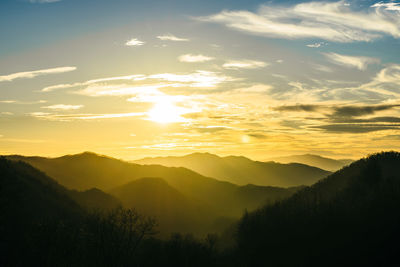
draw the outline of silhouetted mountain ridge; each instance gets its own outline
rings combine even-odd
[[[157,165],[140,165],[126,162],[108,157],[85,152],[77,155],[69,155],[57,158],[26,157],[20,156],[9,156],[8,158],[16,160],[22,160],[43,171],[55,179],[62,185],[75,190],[86,190],[94,187],[112,193],[116,198],[121,198],[114,189],[119,188],[122,195],[122,187],[127,193],[123,194],[123,205],[128,208],[140,208],[144,214],[159,216],[160,227],[166,231],[168,225],[172,226],[167,213],[155,208],[150,208],[150,202],[161,206],[167,204],[174,209],[169,213],[182,214],[182,222],[187,222],[186,227],[197,224],[190,222],[189,217],[183,214],[191,214],[198,219],[198,214],[208,219],[199,219],[205,225],[221,217],[232,218],[238,218],[242,215],[244,210],[253,210],[268,202],[272,202],[289,197],[296,189],[289,189],[273,187],[252,186],[248,187],[241,187],[234,184],[203,176],[188,169],[180,167],[168,167]],[[166,192],[176,197],[180,194],[186,198],[181,200],[169,203],[168,198],[156,201],[155,192],[165,196]],[[145,177],[158,177],[166,183],[144,183],[134,182]],[[150,199],[141,192],[151,192],[155,199]],[[205,229],[202,225],[198,230]],[[137,199],[141,195],[142,201]],[[175,226],[169,230],[176,230]],[[147,206],[146,203],[145,199],[149,200]],[[161,192],[156,190],[162,188]]]
[[[133,162],[141,164],[157,164],[170,167],[184,167],[197,172],[205,176],[211,177],[241,185],[251,184],[267,186],[272,186],[287,187],[305,185],[310,185],[322,178],[326,177],[330,172],[314,167],[298,163],[284,164],[273,162],[266,162],[254,161],[248,158],[241,156],[233,156],[221,157],[208,153],[195,153],[180,157],[167,157],[145,158]]]
[[[305,164],[310,166],[314,166],[325,170],[332,171],[336,171],[342,168],[343,167],[348,165],[354,161],[350,159],[340,159],[338,160],[311,154],[305,154],[301,155],[295,155],[283,157],[273,157],[268,160],[287,164],[288,163],[300,163]]]

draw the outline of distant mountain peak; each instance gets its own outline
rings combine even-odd
[[[280,157],[279,157],[267,159],[267,161],[271,161],[283,163],[287,164],[288,163],[299,163],[317,167],[323,169],[330,171],[334,171],[338,170],[347,165],[351,163],[354,160],[340,160],[329,158],[323,156],[307,153],[309,154],[303,154]]]
[[[181,157],[196,157],[213,158],[221,158],[218,155],[207,152],[196,152],[192,153]]]
[[[74,154],[70,154],[63,156],[66,157],[92,157],[97,156],[95,157],[101,156],[103,155],[100,155],[94,152],[88,151],[83,151],[85,152]]]

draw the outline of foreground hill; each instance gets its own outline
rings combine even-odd
[[[116,208],[120,203],[113,197],[95,189],[85,192],[72,191],[65,188],[49,177],[42,172],[23,162],[17,161],[11,161],[4,158],[0,157],[0,262],[0,266],[25,266],[20,262],[20,252],[29,250],[33,253],[37,253],[37,249],[42,245],[33,241],[41,232],[47,223],[60,222],[64,224],[74,224],[83,220],[90,210],[94,208],[97,210],[101,209],[106,210]],[[56,238],[56,233],[54,232],[43,238]],[[5,258],[9,258],[12,262],[6,262]],[[1,255],[7,255],[7,257],[1,257]]]
[[[150,242],[145,239],[153,233],[154,222],[133,211],[113,207],[118,202],[112,197],[96,189],[81,192],[68,190],[43,173],[24,162],[8,160],[0,156],[0,266],[122,266],[144,266],[135,261],[151,262],[148,256],[143,256],[141,260],[135,252],[141,242]],[[99,211],[100,204],[105,204],[106,210]],[[153,250],[144,248],[146,254],[150,255]],[[161,260],[165,262],[170,256],[166,255]],[[96,207],[96,212],[86,209]],[[161,241],[155,240],[156,244],[163,245]]]
[[[314,166],[325,170],[332,171],[337,171],[353,162],[353,160],[348,159],[344,159],[338,160],[324,157],[317,155],[309,154],[306,154],[302,155],[294,155],[290,156],[273,158],[269,159],[269,160],[281,163],[300,163],[305,164],[310,166]]]
[[[356,162],[308,188],[301,190],[287,200],[266,207],[244,216],[239,224],[238,237],[238,246],[241,258],[248,266],[262,265],[283,266],[398,266],[400,260],[398,253],[400,246],[398,242],[400,235],[400,153],[389,152],[374,155]]]
[[[251,184],[269,186],[287,187],[305,185],[310,185],[327,176],[330,172],[317,168],[298,163],[286,164],[271,162],[265,162],[253,161],[245,157],[230,156],[226,157],[221,157],[207,153],[195,153],[180,157],[167,157],[145,158],[134,162],[141,164],[158,164],[170,167],[184,167],[195,171],[206,176],[211,177],[241,185]]]
[[[49,214],[53,217],[61,217],[63,216],[70,217],[72,213],[82,213],[83,210],[100,209],[104,209],[109,210],[117,207],[122,204],[114,197],[99,190],[94,188],[84,191],[69,190],[61,185],[41,171],[24,162],[18,161],[11,161],[0,156],[0,186],[1,193],[0,195],[1,207],[9,211],[14,211],[23,215],[34,220],[42,219]]]
[[[10,161],[0,157],[0,196],[1,218],[5,220],[11,220],[17,223],[27,223],[31,221],[38,221],[46,217],[64,218],[69,217],[73,217],[83,212],[83,209],[68,195],[69,191],[50,178],[40,171],[25,163]]]
[[[85,190],[95,187],[112,194],[118,198],[122,198],[126,208],[140,207],[147,210],[146,214],[152,214],[157,216],[164,214],[160,222],[168,222],[167,212],[157,213],[157,209],[151,206],[167,204],[175,210],[170,213],[178,214],[180,210],[188,210],[188,203],[196,203],[191,206],[189,214],[197,213],[198,205],[202,207],[201,210],[206,210],[210,220],[216,220],[220,217],[239,218],[246,209],[253,210],[269,202],[273,202],[290,196],[299,188],[283,188],[263,186],[238,186],[234,184],[206,177],[185,168],[174,168],[157,165],[142,165],[130,163],[92,153],[81,153],[83,154],[72,155],[56,158],[9,156],[10,159],[24,161],[39,169],[55,179],[62,185],[70,189]],[[131,183],[144,177],[159,177],[164,181],[158,180],[152,183],[142,181],[135,183]],[[151,192],[153,199],[148,202],[148,206],[144,205],[150,197],[138,192]],[[155,199],[156,192],[165,197],[159,200]],[[178,194],[184,196],[178,202]],[[174,198],[168,199],[168,195],[175,195]]]
[[[202,203],[196,201],[187,197],[174,188],[169,185],[166,181],[161,178],[141,178],[128,183],[111,190],[110,193],[117,197],[123,203],[125,207],[134,207],[140,213],[146,215],[155,217],[160,227],[159,229],[161,233],[179,232],[184,233],[200,233],[205,234],[209,231],[212,231],[211,227],[213,222],[218,216],[214,211],[213,207],[208,207]]]

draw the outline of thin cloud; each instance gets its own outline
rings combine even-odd
[[[334,53],[324,53],[324,54],[331,62],[335,64],[353,68],[356,68],[360,70],[365,70],[369,64],[379,63],[378,62],[380,61],[376,58],[366,57],[353,56],[345,55]]]
[[[129,40],[124,44],[127,46],[141,46],[145,44],[145,42],[140,40],[136,38],[134,38]]]
[[[34,78],[38,76],[63,73],[74,71],[78,68],[74,67],[57,67],[59,68],[54,68],[46,69],[31,71],[21,72],[0,76],[0,82],[8,81],[12,81],[16,79],[29,78]]]
[[[77,110],[82,108],[83,107],[85,106],[81,105],[71,105],[59,104],[55,104],[57,105],[53,105],[41,107],[42,108],[54,110]]]
[[[354,105],[337,104],[335,105],[298,104],[297,105],[279,106],[273,108],[273,110],[283,112],[292,112],[297,113],[295,117],[299,116],[299,112],[317,113],[317,116],[309,116],[302,119],[304,121],[314,121],[313,125],[308,126],[308,129],[317,129],[324,130],[325,132],[348,133],[358,134],[363,133],[387,130],[395,130],[400,129],[400,117],[394,116],[388,116],[370,117],[379,112],[388,112],[395,113],[394,109],[399,107],[400,105],[396,104],[364,105],[366,104]],[[322,122],[327,122],[327,124],[315,125],[315,121]]]
[[[180,38],[175,36],[171,34],[167,34],[163,35],[157,36],[157,38],[163,41],[169,41],[184,42],[191,41],[188,39],[184,38]]]
[[[344,118],[357,117],[376,114],[374,113],[381,111],[386,111],[391,110],[400,106],[400,105],[396,104],[365,105],[331,105],[309,104],[298,104],[294,105],[285,105],[281,106],[273,107],[273,110],[283,112],[316,112],[321,113],[321,111],[330,111],[329,118]]]
[[[323,42],[316,42],[318,43],[308,44],[305,46],[312,48],[317,48],[327,45],[327,43]]]
[[[264,5],[256,12],[251,12],[242,10],[236,11],[223,11],[214,15],[199,18],[199,20],[223,24],[227,27],[248,33],[269,37],[289,39],[316,38],[337,42],[371,41],[386,35],[390,35],[396,38],[400,38],[400,18],[399,13],[395,11],[396,5],[375,5],[364,11],[355,11],[343,1],[333,2],[319,2],[315,1],[289,6]]]
[[[400,105],[388,105],[382,104],[384,105],[370,105],[352,106],[334,107],[334,113],[330,116],[335,117],[356,117],[375,114],[376,112],[390,110],[399,106]]]
[[[388,96],[394,96],[399,97],[400,95],[399,89],[400,83],[400,65],[391,65],[381,70],[381,71],[375,76],[371,82],[364,84],[358,88],[352,90],[365,90]]]
[[[68,84],[60,84],[46,87],[41,90],[41,92],[49,92],[54,91],[60,89],[64,89],[71,88],[93,84],[105,82],[116,81],[127,81],[131,80],[134,81],[141,80],[146,76],[142,75],[130,75],[128,76],[122,76],[103,78],[90,80],[85,82],[80,82]]]
[[[30,101],[11,100],[0,100],[0,103],[9,104],[27,105],[42,104],[47,102],[46,100]]]
[[[220,84],[226,82],[238,80],[237,79],[227,76],[221,74],[216,72],[198,70],[197,72],[186,74],[176,74],[170,73],[158,74],[149,76],[149,78],[162,80],[172,82],[178,82],[184,84],[181,86],[175,86],[178,87],[186,86],[193,87],[204,87],[208,88],[211,87],[215,87]]]
[[[376,3],[370,7],[384,8],[385,10],[396,11],[400,11],[400,3],[398,3],[392,2],[388,3],[378,2],[380,3]]]
[[[213,57],[205,56],[200,54],[196,55],[192,54],[186,54],[178,57],[178,60],[182,62],[192,63],[201,62],[205,62],[210,61],[214,59]]]
[[[238,93],[243,94],[241,93],[248,94],[263,94],[267,93],[273,88],[271,85],[265,84],[256,84],[249,87],[235,89],[230,92],[233,93]]]
[[[388,124],[390,125],[384,124],[361,124],[359,125],[355,124],[327,124],[329,125],[313,126],[309,128],[313,128],[320,129],[327,131],[327,132],[344,133],[349,133],[358,134],[371,132],[387,130],[398,130],[400,129],[400,125],[398,124]]]
[[[62,0],[29,0],[30,3],[37,3],[41,4],[50,3],[60,2]]]
[[[86,120],[107,119],[119,118],[134,117],[141,117],[146,115],[147,114],[143,112],[129,113],[122,113],[100,114],[74,114],[68,115],[62,114],[58,114],[42,112],[35,112],[28,114],[31,116],[40,119],[55,121],[61,121],[82,120]]]
[[[226,82],[235,81],[238,79],[215,72],[198,70],[197,72],[183,74],[169,73],[164,73],[149,75],[136,75],[122,76],[103,78],[68,84],[60,84],[47,87],[40,90],[43,92],[47,92],[69,88],[84,88],[74,92],[76,93],[91,96],[111,96],[134,95],[142,92],[146,92],[150,93],[162,88],[171,87],[176,88],[181,87],[204,88],[214,88],[220,84]]]
[[[295,105],[286,105],[275,107],[272,109],[276,111],[280,111],[287,112],[285,111],[292,112],[302,112],[300,111],[309,112],[316,112],[320,110],[321,109],[321,105],[313,104],[299,104]]]
[[[266,62],[250,60],[231,60],[233,61],[229,61],[224,64],[223,63],[223,68],[228,69],[251,69],[262,68],[268,66],[268,65]]]

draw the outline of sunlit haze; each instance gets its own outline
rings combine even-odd
[[[384,150],[400,150],[400,4],[394,1],[233,1],[113,1],[61,0],[57,1],[3,0],[0,4],[0,138],[0,154],[55,156],[90,151],[129,160],[151,156],[182,155],[198,152],[208,152],[220,155],[243,155],[260,161],[273,157],[310,153],[335,158],[356,158]]]

